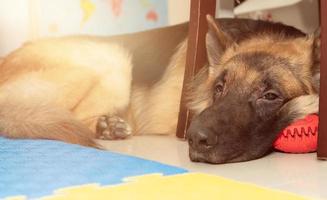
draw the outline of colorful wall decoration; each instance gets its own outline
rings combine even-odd
[[[108,35],[112,35],[131,32],[135,32],[167,25],[168,21],[167,10],[168,4],[167,0],[68,0],[9,0],[2,0],[0,3],[0,24],[2,28],[0,30],[0,56],[3,56],[19,46],[25,41],[37,39],[41,37],[77,34]]]

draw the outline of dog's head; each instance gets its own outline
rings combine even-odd
[[[254,34],[250,37],[241,41],[237,42],[222,30],[212,17],[208,16],[209,30],[206,37],[206,43],[208,59],[208,66],[199,72],[191,86],[189,106],[196,114],[192,121],[187,133],[190,149],[190,160],[213,163],[221,163],[245,161],[261,157],[271,151],[273,142],[282,128],[308,114],[317,112],[318,104],[317,89],[314,84],[313,74],[319,72],[313,68],[317,65],[314,58],[314,37],[310,36],[298,37],[287,37],[282,32],[276,33],[268,31],[260,34]]]

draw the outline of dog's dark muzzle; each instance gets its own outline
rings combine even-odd
[[[191,148],[198,152],[205,152],[210,150],[215,147],[218,143],[218,138],[216,134],[212,131],[208,129],[198,125],[198,121],[196,120],[194,120],[191,124],[191,125],[187,132],[187,136],[190,148]]]

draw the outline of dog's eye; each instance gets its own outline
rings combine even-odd
[[[270,100],[274,100],[278,98],[278,95],[272,92],[267,92],[263,97],[264,99],[272,101]]]
[[[219,83],[215,85],[215,94],[219,94],[223,92],[224,87],[223,84]]]

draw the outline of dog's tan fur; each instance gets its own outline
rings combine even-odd
[[[129,53],[122,48],[116,45],[95,42],[90,39],[81,40],[65,39],[48,39],[25,45],[5,58],[1,66],[0,89],[0,125],[2,133],[6,133],[10,137],[43,138],[63,140],[70,143],[92,144],[91,138],[95,138],[94,123],[99,116],[125,109],[129,103],[130,95],[132,66]],[[115,52],[110,55],[106,52]]]
[[[133,129],[133,134],[167,134],[174,133],[182,84],[185,61],[185,41],[181,44],[160,81],[150,88],[142,85],[132,85],[132,71],[131,54],[120,45],[108,43],[102,43],[90,38],[77,39],[71,38],[62,38],[58,39],[46,39],[26,44],[6,57],[1,65],[0,71],[1,75],[0,80],[0,120],[1,134],[13,138],[41,138],[62,140],[67,142],[93,146],[92,138],[96,138],[95,131],[95,123],[100,116],[110,114],[114,115],[119,114],[124,116]],[[158,104],[164,93],[168,101]]]
[[[109,114],[122,116],[132,128],[134,134],[174,134],[176,128],[185,66],[187,41],[186,37],[187,24],[173,28],[163,29],[153,31],[148,35],[142,33],[124,37],[103,38],[99,37],[70,37],[46,39],[26,44],[0,61],[0,134],[12,138],[40,138],[61,140],[66,142],[91,146],[95,146],[93,139],[98,137],[95,132],[95,124],[100,116]],[[307,94],[313,93],[310,71],[312,66],[311,51],[302,50],[312,48],[312,38],[283,39],[276,35],[262,34],[255,38],[241,42],[230,48],[224,53],[219,62],[223,63],[240,52],[266,51],[271,54],[287,58],[291,63],[293,59],[300,59],[304,66],[302,73],[304,79],[308,79],[305,89]],[[218,70],[208,67],[202,72],[204,76],[194,89],[189,106],[198,113],[210,105],[212,100],[211,94],[206,93],[214,80]],[[290,96],[298,96],[303,88],[298,85],[296,80],[289,80],[289,76],[283,79],[284,72],[280,72],[281,79]],[[139,80],[143,78],[140,72],[143,66],[146,72],[156,69],[147,75],[153,75],[155,81],[144,84]],[[253,72],[251,76],[246,76],[249,82],[255,77],[260,75]],[[151,57],[136,56],[137,52],[149,56],[150,52],[157,60]],[[254,25],[242,25],[246,32]],[[164,43],[163,50],[157,47],[159,43]],[[243,72],[240,67],[237,72],[241,77]],[[155,37],[150,42],[145,39]],[[160,60],[160,52],[165,59]],[[136,75],[132,80],[132,71]],[[298,100],[293,106],[299,106]]]
[[[186,58],[186,40],[180,44],[176,53],[172,58],[162,78],[150,88],[144,87],[134,87],[132,91],[131,100],[128,112],[129,117],[128,120],[133,126],[134,130],[134,134],[174,134],[177,124],[177,120],[179,109],[179,102],[180,102],[182,86],[185,62]],[[165,100],[162,99],[164,95]]]
[[[219,63],[225,63],[236,55],[242,53],[265,52],[280,58],[284,58],[290,61],[290,63],[302,63],[303,66],[298,73],[302,75],[302,81],[306,84],[301,85],[295,77],[289,74],[289,71],[281,69],[275,70],[276,76],[279,76],[280,83],[288,94],[289,98],[298,96],[304,93],[307,94],[315,94],[317,91],[313,88],[312,79],[313,62],[312,57],[312,51],[314,39],[313,37],[290,39],[284,39],[283,35],[271,36],[263,35],[240,43],[235,47],[228,48],[220,59]],[[215,69],[211,67],[204,69],[204,74],[206,74],[208,70],[209,74],[205,81],[201,80],[197,83],[195,83],[195,88],[191,88],[194,92],[190,94],[189,106],[194,112],[199,113],[210,105],[212,102],[211,94],[206,95],[203,91],[211,91],[213,82],[219,73],[226,68],[222,67]],[[242,64],[244,63],[239,63],[235,72],[235,79],[246,79],[249,84],[261,74],[253,70],[252,71]]]

